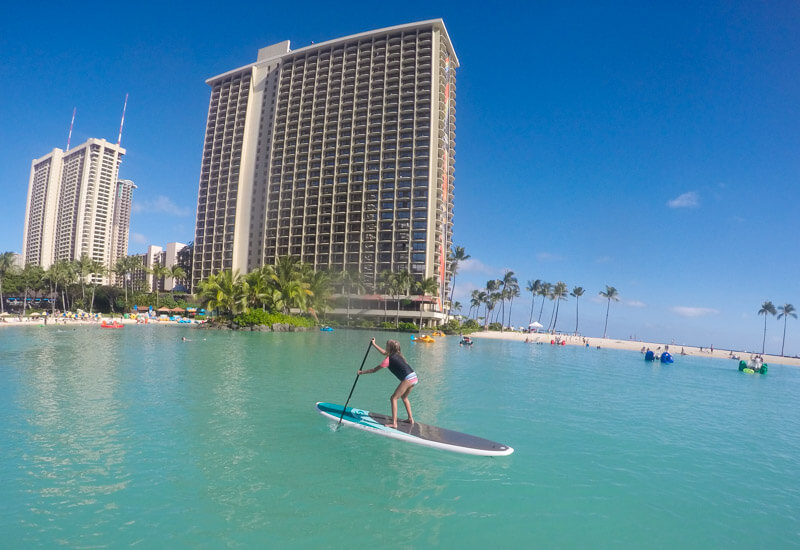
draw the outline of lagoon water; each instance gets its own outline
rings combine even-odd
[[[647,364],[640,354],[623,351],[477,340],[472,349],[458,347],[458,337],[441,338],[434,344],[410,344],[407,334],[375,333],[380,342],[395,336],[422,380],[411,395],[416,420],[503,442],[516,448],[511,457],[472,457],[411,445],[345,427],[337,431],[313,409],[315,401],[345,402],[372,332],[346,331],[280,334],[205,331],[174,327],[128,326],[121,331],[88,327],[0,329],[0,530],[5,548],[74,547],[458,548],[505,547],[592,548],[780,548],[800,546],[800,368],[773,365],[766,376],[739,373],[734,361],[678,357],[674,365]],[[385,371],[360,378],[350,405],[386,413],[395,378]],[[366,365],[376,365],[380,357],[372,351]]]

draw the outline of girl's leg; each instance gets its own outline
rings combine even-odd
[[[411,386],[410,382],[403,380],[398,386],[395,391],[390,398],[392,415],[392,422],[387,427],[393,428],[397,428],[397,400],[405,394],[410,385]]]
[[[412,390],[414,386],[410,385],[403,394],[402,396],[401,396],[408,415],[408,422],[414,425],[414,421],[411,409],[411,405],[408,397]]]

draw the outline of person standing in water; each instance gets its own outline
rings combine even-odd
[[[385,350],[378,346],[373,337],[370,344],[377,349],[380,354],[387,356],[382,363],[371,369],[358,371],[358,375],[376,373],[379,369],[387,368],[401,381],[390,398],[392,415],[392,423],[386,426],[392,428],[397,428],[397,400],[402,399],[408,415],[407,422],[414,424],[410,402],[408,397],[412,389],[418,382],[418,378],[415,372],[408,364],[401,352],[399,342],[392,340],[387,341]]]

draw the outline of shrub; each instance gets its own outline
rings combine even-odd
[[[417,325],[413,323],[407,322],[400,322],[398,328],[399,331],[408,332],[416,332],[418,329]]]
[[[246,312],[239,315],[234,318],[233,322],[241,327],[259,325],[265,325],[270,326],[275,323],[285,324],[302,327],[311,327],[315,324],[311,318],[287,315],[280,313],[272,313],[257,309],[251,309]]]

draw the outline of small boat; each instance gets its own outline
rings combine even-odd
[[[655,360],[655,355],[653,351],[651,350],[647,350],[647,352],[645,354],[644,360],[647,361],[651,361],[651,362]]]
[[[665,363],[669,364],[674,362],[674,361],[670,353],[666,352],[665,352],[661,354],[660,361],[663,363]]]
[[[125,326],[121,323],[115,321],[112,323],[108,323],[105,321],[103,321],[100,326],[102,328],[107,328],[120,329],[124,327]]]
[[[331,332],[335,330],[332,327],[328,326],[322,326],[324,327],[320,327],[320,331]]]
[[[756,374],[754,373],[766,374],[768,370],[768,365],[760,360],[758,359],[748,361],[740,360],[738,370],[747,374]]]
[[[459,343],[459,345],[463,345],[470,346],[474,343],[469,336],[463,336]]]
[[[412,341],[416,341],[430,343],[434,343],[435,341],[432,337],[428,335],[424,335],[417,337],[415,335],[411,335],[411,337],[410,337]]]

